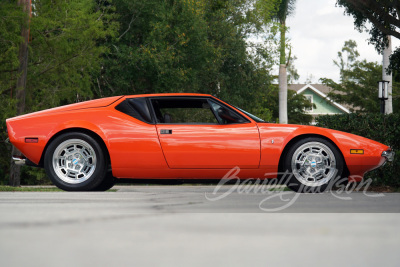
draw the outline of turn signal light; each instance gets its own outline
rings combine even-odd
[[[364,154],[364,150],[362,149],[350,149],[350,154]]]

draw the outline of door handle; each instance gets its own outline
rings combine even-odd
[[[170,129],[161,129],[160,132],[160,134],[172,134],[172,130]]]

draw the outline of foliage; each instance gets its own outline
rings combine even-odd
[[[120,94],[127,94],[181,92],[192,92],[207,93],[215,95],[244,108],[253,108],[257,91],[267,90],[271,79],[269,74],[267,65],[269,60],[265,47],[258,47],[254,49],[255,53],[249,53],[249,45],[246,41],[246,37],[250,34],[260,30],[260,18],[253,9],[249,8],[248,1],[241,0],[229,1],[225,0],[217,1],[206,0],[202,1],[185,0],[160,2],[156,0],[142,1],[121,0],[114,2],[116,11],[120,15],[117,21],[121,25],[120,34],[116,41],[109,40],[110,51],[106,54],[104,64],[98,82],[98,90],[95,95],[102,96]]]
[[[298,94],[293,90],[288,90],[288,113],[289,123],[294,124],[311,124],[313,116],[304,112],[305,109],[313,107],[315,108],[315,104],[310,103],[305,97],[304,95]],[[279,116],[278,97],[278,87],[279,86],[275,85],[266,92],[260,95],[261,106],[265,106],[270,112],[264,115],[265,117],[259,113],[254,114],[268,122],[276,121]]]
[[[0,128],[0,177],[7,177],[8,173],[8,168],[10,161],[9,153],[8,151],[9,147],[5,142],[7,135],[5,131],[5,119],[14,115],[16,108],[15,102],[12,98],[17,76],[16,70],[18,70],[19,64],[18,56],[19,46],[21,40],[21,26],[24,20],[25,16],[20,7],[18,7],[16,0],[5,0],[0,2],[0,121],[1,119]]]
[[[329,98],[338,103],[350,105],[350,112],[379,112],[380,104],[377,94],[377,81],[379,81],[382,73],[382,66],[374,62],[368,62],[364,60],[362,61],[357,61],[353,63],[350,69],[341,71],[344,78],[341,83],[337,83],[330,79],[326,78],[321,79],[322,83],[334,89],[327,94]]]
[[[321,79],[322,83],[332,88],[332,91],[327,94],[329,98],[336,102],[349,105],[351,112],[359,112],[363,113],[368,112],[376,113],[380,111],[380,101],[377,96],[377,81],[381,80],[382,74],[382,66],[375,62],[368,62],[365,60],[359,60],[359,54],[357,50],[357,45],[355,41],[350,40],[345,42],[344,46],[338,53],[338,59],[334,60],[334,64],[340,69],[340,83],[337,83],[331,79],[325,78]],[[399,104],[398,91],[399,85],[397,81],[398,76],[394,75],[393,94],[393,106],[398,106]]]
[[[294,84],[299,80],[300,76],[298,73],[298,71],[295,66],[294,63],[294,61],[298,58],[295,56],[290,56],[289,60],[290,64],[287,66],[287,70],[288,84]]]
[[[354,114],[336,115],[326,115],[317,117],[316,121],[318,126],[343,131],[358,135],[380,142],[389,146],[395,151],[400,150],[400,140],[398,137],[400,133],[400,114],[390,114],[386,115],[376,114]],[[398,174],[400,173],[400,162],[396,156],[394,161],[385,165],[384,167],[373,171],[367,174],[366,178],[373,178],[373,184],[377,186],[387,186],[400,187],[400,178]]]
[[[358,51],[357,50],[357,43],[353,40],[347,40],[349,41],[345,41],[343,48],[338,53],[338,60],[333,61],[336,66],[339,67],[340,71],[340,77],[342,82],[348,80],[348,78],[344,72],[349,70],[352,68],[352,64],[357,60],[360,55]]]
[[[93,94],[91,88],[94,74],[99,72],[101,56],[108,48],[98,42],[113,36],[116,30],[116,23],[109,21],[114,15],[110,14],[111,9],[103,5],[104,1],[78,0],[58,1],[42,0],[35,3],[29,26],[30,30],[26,105],[25,112],[30,112],[86,99],[91,98]],[[19,64],[18,51],[21,40],[21,28],[25,15],[17,4],[17,1],[6,0],[0,2],[0,104],[1,129],[5,130],[5,118],[15,116],[15,90]],[[0,158],[2,183],[6,183],[10,160],[9,148],[2,142],[0,147],[1,153]],[[24,183],[40,183],[45,178],[44,171],[23,168]],[[5,140],[6,136],[2,130],[1,141]]]
[[[373,44],[378,52],[382,53],[387,44],[387,40],[386,36],[390,35],[400,39],[400,33],[398,29],[400,28],[400,18],[399,14],[400,6],[398,1],[388,0],[337,0],[337,5],[345,8],[345,14],[353,17],[356,28],[360,31],[367,30],[370,34],[369,42]],[[396,64],[394,64],[400,60],[400,48],[397,48],[390,58],[391,64],[388,69],[396,70]],[[369,22],[372,23],[372,27],[368,28]]]
[[[27,102],[30,111],[43,109],[82,100],[89,99],[93,96],[91,86],[93,74],[99,71],[101,56],[108,49],[103,45],[98,45],[99,41],[106,39],[115,34],[116,24],[109,21],[114,16],[109,14],[112,10],[91,0],[72,0],[55,2],[51,0],[41,0],[35,7],[35,16],[32,17],[30,30],[31,34],[27,87],[27,91],[31,102]]]
[[[287,17],[291,16],[294,13],[296,0],[281,0],[278,6],[277,13],[274,17],[279,24],[280,28],[280,33],[281,35],[280,40],[281,44],[280,49],[280,64],[286,64],[286,55],[285,51],[287,47],[286,32],[287,32],[286,21]]]
[[[64,1],[40,0],[35,3],[29,26],[30,30],[26,105],[25,112],[30,112],[89,99],[114,95],[174,92],[195,92],[212,94],[268,120],[276,120],[277,94],[276,87],[270,83],[274,78],[271,74],[276,52],[267,39],[265,43],[257,44],[248,41],[249,36],[278,30],[265,26],[276,12],[280,0],[178,0],[172,1],[150,0],[68,0]],[[17,4],[17,0],[1,0],[0,5],[0,105],[1,128],[5,129],[5,119],[15,115],[15,87],[19,64],[18,51],[21,40],[21,27],[26,15]],[[0,142],[0,184],[6,183],[9,164],[9,149],[3,141],[7,136],[2,130]],[[47,183],[44,171],[23,167],[22,184]],[[294,100],[292,109],[298,118],[303,112],[302,101]]]

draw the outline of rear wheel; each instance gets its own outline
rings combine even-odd
[[[290,178],[286,185],[295,192],[322,192],[326,190],[329,185],[334,185],[341,176],[343,171],[344,163],[342,156],[338,149],[330,142],[322,138],[314,137],[310,137],[298,141],[291,147],[286,155],[284,162],[284,170],[289,172]]]
[[[52,141],[46,152],[44,160],[44,166],[47,174],[55,185],[60,188],[67,191],[89,191],[93,190],[103,182],[107,172],[107,159],[103,150],[96,140],[87,134],[75,132],[76,133],[66,133],[59,136]]]

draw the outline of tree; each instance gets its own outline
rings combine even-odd
[[[272,78],[266,66],[269,62],[268,51],[265,47],[257,47],[254,54],[249,51],[250,45],[246,42],[247,35],[260,30],[261,19],[255,15],[255,11],[247,0],[227,0],[215,1],[211,0],[195,1],[178,0],[174,1],[164,1],[152,0],[145,1],[137,0],[121,0],[113,2],[116,12],[120,16],[115,20],[121,25],[118,39],[106,42],[110,49],[104,56],[105,60],[99,78],[97,95],[150,93],[159,92],[196,92],[213,94],[243,108],[255,108],[254,104],[257,100],[258,91],[267,90]]]
[[[333,61],[340,71],[340,83],[337,83],[330,79],[326,78],[321,78],[321,82],[333,89],[328,95],[329,98],[336,102],[349,105],[351,106],[350,111],[354,112],[369,113],[378,113],[380,104],[377,95],[377,81],[379,80],[382,73],[382,66],[375,62],[368,62],[365,60],[359,60],[359,55],[355,41],[350,40],[345,42],[344,47],[338,53],[338,59]]]
[[[92,97],[92,81],[94,74],[99,73],[101,56],[106,50],[105,46],[101,45],[100,41],[111,37],[117,26],[109,20],[113,16],[110,9],[100,3],[105,1],[85,0],[74,0],[62,1],[42,0],[36,2],[33,11],[33,15],[30,20],[29,45],[25,47],[27,37],[25,33],[21,38],[21,30],[26,33],[27,21],[28,16],[15,0],[0,1],[0,104],[0,108],[2,120],[2,128],[5,128],[4,119],[20,114],[71,103]],[[4,176],[10,170],[9,153],[6,146],[2,145],[0,159]],[[25,102],[20,100],[21,84],[26,83],[25,91],[26,99],[23,111],[21,106]],[[27,67],[27,71],[21,71],[19,58],[24,58]],[[18,173],[13,172],[7,177],[14,181],[19,181]],[[32,171],[33,176],[44,178],[44,174],[39,171]],[[19,51],[29,51],[29,57],[19,56]]]
[[[110,1],[82,0],[72,0],[56,2],[49,0],[41,0],[35,10],[36,15],[31,18],[31,37],[30,48],[32,52],[30,57],[27,89],[29,98],[29,111],[34,111],[85,100],[93,98],[94,78],[100,72],[102,56],[107,50],[106,46],[101,43],[114,37],[118,26],[112,20],[114,16],[111,6],[102,4]]]
[[[287,104],[288,99],[287,78],[287,72],[288,62],[286,62],[286,30],[287,32],[286,21],[287,17],[294,13],[295,5],[295,0],[282,0],[279,5],[277,14],[276,18],[280,25],[280,44],[279,79],[279,122],[284,124],[288,123]]]
[[[346,76],[345,72],[351,68],[352,64],[356,61],[359,56],[359,52],[357,50],[357,43],[353,40],[347,40],[349,41],[345,41],[343,48],[338,53],[338,60],[333,61],[336,66],[339,67],[340,71],[340,77],[342,82],[348,80],[349,77]]]
[[[279,123],[288,123],[288,94],[287,83],[288,85],[287,69],[290,62],[286,57],[287,42],[286,37],[286,33],[288,29],[286,26],[286,21],[287,17],[293,14],[295,7],[295,0],[282,0],[278,1],[258,0],[256,6],[261,16],[265,16],[264,24],[269,26],[271,16],[277,25],[278,30],[280,34],[279,47],[279,72],[278,76],[279,84]],[[276,34],[274,30],[272,30],[272,34]],[[291,59],[290,53],[288,59]]]
[[[315,104],[313,104],[308,100],[302,94],[298,94],[293,90],[288,90],[288,107],[289,123],[294,124],[310,124],[314,118],[312,116],[304,111],[313,107],[315,108]],[[279,99],[279,85],[272,85],[269,90],[259,95],[260,106],[266,107],[268,112],[264,113],[256,113],[258,116],[266,121],[275,122],[278,117],[279,119],[279,105],[278,107]]]
[[[397,48],[392,55],[391,40],[391,35],[399,39],[400,39],[400,13],[400,2],[391,0],[338,0],[337,3],[340,6],[345,8],[345,13],[349,15],[353,16],[355,25],[360,31],[365,30],[369,31],[370,35],[370,43],[374,44],[377,51],[383,54],[383,62],[382,79],[390,81],[388,91],[389,95],[389,99],[385,101],[386,103],[385,113],[393,113],[392,100],[392,91],[393,81],[391,72],[400,66],[396,63],[400,61],[400,48]],[[373,23],[371,29],[368,29],[367,22]],[[389,57],[391,62],[389,65]]]
[[[387,36],[393,36],[400,39],[400,19],[399,15],[400,5],[400,1],[386,0],[337,0],[337,5],[345,8],[345,13],[354,17],[356,27],[361,30],[366,28],[366,22],[369,21],[374,25],[370,31],[371,35],[371,42],[377,45],[379,52],[386,47],[387,41],[382,37]]]
[[[288,84],[293,84],[297,81],[299,80],[300,76],[298,73],[298,71],[294,64],[294,61],[298,59],[297,58],[296,56],[293,56],[287,60],[291,63],[287,66],[287,76]]]
[[[20,115],[24,114],[25,109],[26,87],[27,76],[28,58],[29,27],[30,19],[31,5],[30,1],[24,0],[18,0],[18,4],[21,8],[24,15],[21,26],[21,41],[19,45],[19,51],[18,56],[19,64],[17,73],[16,90],[16,114]],[[12,160],[11,161],[10,176],[9,181],[9,185],[14,186],[20,186],[20,166],[14,164]],[[20,156],[22,155],[20,151],[14,147],[12,147],[11,156]]]

